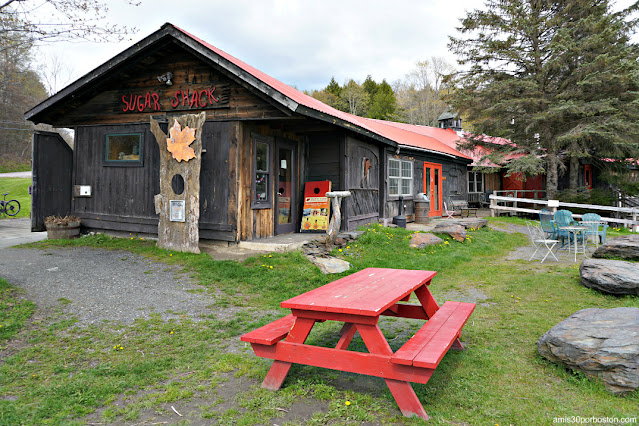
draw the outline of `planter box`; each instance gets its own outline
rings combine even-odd
[[[79,237],[80,233],[80,221],[76,221],[74,222],[70,222],[66,225],[58,224],[45,224],[47,232],[48,239],[66,239],[75,238]]]

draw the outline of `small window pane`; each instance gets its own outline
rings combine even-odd
[[[255,199],[258,201],[268,201],[268,174],[262,173],[256,173],[255,188]]]
[[[106,135],[106,150],[105,157],[106,161],[131,162],[141,162],[141,134],[123,134],[121,135]]]
[[[412,178],[412,162],[404,161],[401,162],[402,173],[402,177],[405,177]]]
[[[395,178],[389,178],[389,195],[399,195],[399,179]]]
[[[400,164],[399,160],[390,160],[389,163],[389,177],[399,177],[400,175]]]
[[[411,190],[411,186],[412,180],[407,179],[403,179],[402,182],[402,194],[405,195],[411,195],[412,191]]]
[[[256,170],[268,172],[269,170],[268,165],[269,149],[269,145],[265,143],[259,143],[259,141],[256,145]]]

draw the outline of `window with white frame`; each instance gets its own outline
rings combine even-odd
[[[397,159],[389,159],[388,172],[389,195],[394,196],[408,196],[412,195],[413,179],[413,165],[412,161],[401,160]]]
[[[484,174],[480,172],[476,172],[468,171],[468,193],[480,193],[484,192]]]

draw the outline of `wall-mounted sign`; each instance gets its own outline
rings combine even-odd
[[[122,112],[145,112],[176,111],[220,108],[229,106],[229,99],[230,89],[228,84],[219,84],[205,87],[175,88],[171,90],[164,89],[156,91],[148,91],[144,93],[133,93],[120,95],[119,104]]]
[[[170,206],[170,222],[186,222],[185,213],[185,200],[169,200]]]
[[[196,129],[192,129],[187,126],[183,129],[181,127],[178,121],[174,119],[174,125],[169,130],[170,137],[167,140],[167,150],[171,153],[173,158],[180,162],[184,160],[185,162],[197,156],[194,151],[189,145],[195,141],[195,137]]]

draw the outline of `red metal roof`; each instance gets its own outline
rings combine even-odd
[[[441,134],[437,137],[430,135],[431,131],[426,129],[432,129],[436,131],[447,131],[442,129],[398,123],[387,121],[370,119],[357,116],[338,110],[294,88],[289,86],[202,40],[176,26],[169,24],[190,38],[199,43],[275,90],[300,105],[339,119],[402,145],[429,150],[471,160],[471,157],[457,150],[455,145],[449,142],[450,137],[446,138],[446,141],[440,140]]]

